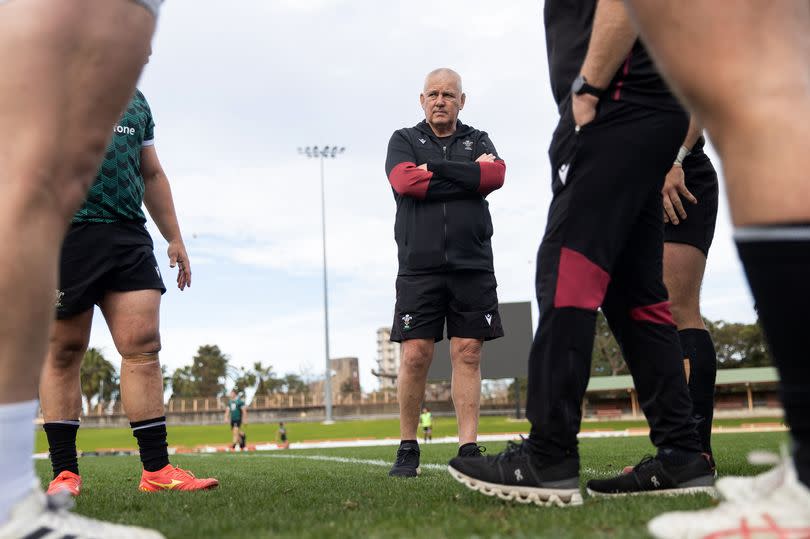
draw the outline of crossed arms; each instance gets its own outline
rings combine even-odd
[[[403,133],[398,131],[393,134],[389,143],[386,165],[386,172],[390,183],[397,194],[423,200],[450,200],[469,197],[474,194],[485,197],[502,186],[504,182],[506,166],[504,161],[492,154],[485,153],[478,156],[475,162],[466,162],[443,160],[431,160],[417,166],[413,149]]]

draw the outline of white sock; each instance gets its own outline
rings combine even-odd
[[[0,526],[8,520],[11,508],[20,500],[31,492],[35,479],[33,460],[34,440],[34,427],[33,422],[38,409],[38,400],[6,404],[0,404],[0,477],[3,477],[3,487],[0,491]]]

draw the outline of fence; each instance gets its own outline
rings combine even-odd
[[[322,394],[316,393],[283,394],[279,393],[268,395],[256,395],[246,407],[248,410],[301,409],[320,408],[324,406],[324,398]],[[197,398],[172,398],[166,404],[166,413],[172,413],[220,412],[224,413],[227,408],[228,398],[224,397],[201,397]],[[339,406],[364,407],[375,408],[380,405],[397,404],[396,394],[392,392],[377,392],[372,394],[350,393],[333,395],[333,406]],[[85,415],[86,417],[120,415],[124,413],[120,400],[112,403],[101,402],[93,406]],[[498,396],[494,397],[482,397],[481,402],[482,408],[490,407],[494,408],[514,406],[514,397]],[[436,401],[443,402],[449,398]]]

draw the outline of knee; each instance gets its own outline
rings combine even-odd
[[[68,165],[58,183],[52,182],[50,188],[56,192],[62,214],[70,218],[86,198],[87,193],[98,173],[99,161],[105,151],[111,135],[111,130],[103,127],[89,129],[77,147],[70,149],[64,159]]]
[[[689,328],[703,328],[703,323],[702,316],[700,310],[699,299],[679,296],[673,296],[670,302],[670,310],[674,321],[678,329]]]
[[[455,366],[461,366],[467,368],[476,369],[480,367],[482,345],[481,341],[473,340],[475,341],[466,341],[460,345],[455,351],[453,362]]]
[[[79,340],[71,341],[52,341],[48,356],[48,366],[53,369],[63,371],[78,370],[80,367],[86,346],[86,342]]]
[[[40,140],[40,147],[45,150],[27,158],[21,158],[17,165],[17,173],[12,176],[20,179],[17,188],[11,191],[18,199],[18,206],[29,215],[45,215],[66,221],[71,218],[84,200],[88,190],[97,175],[99,158],[103,153],[110,135],[108,129],[98,129],[95,133],[91,130],[78,140],[63,146]]]
[[[130,336],[123,340],[123,342],[119,343],[118,350],[122,357],[126,357],[136,355],[154,355],[156,359],[161,349],[161,342],[159,333],[156,329],[155,331],[146,332]]]
[[[414,372],[425,372],[429,367],[431,358],[430,351],[425,347],[419,347],[405,352],[400,360],[401,368]]]

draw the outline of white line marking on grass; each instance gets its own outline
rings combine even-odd
[[[377,459],[359,459],[355,458],[320,455],[290,455],[264,454],[258,455],[254,454],[253,457],[287,459],[298,459],[324,461],[351,464],[358,464],[374,466],[390,467],[393,463]],[[420,468],[424,468],[434,470],[446,470],[448,465],[427,463],[425,464],[420,464]]]

